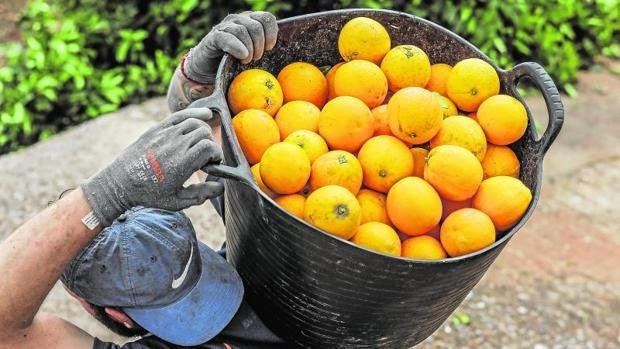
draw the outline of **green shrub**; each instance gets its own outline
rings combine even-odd
[[[32,0],[20,21],[23,42],[4,44],[0,48],[6,64],[0,71],[0,154],[48,137],[61,130],[104,113],[115,111],[122,105],[137,102],[149,97],[165,94],[167,85],[181,54],[202,37],[211,24],[225,15],[226,11],[210,11],[209,2],[194,0],[174,0],[162,2],[139,0],[129,2],[88,0]],[[241,10],[241,3],[234,10]]]
[[[597,54],[620,58],[620,0],[567,0],[559,1],[531,0],[527,1],[475,0],[413,0],[409,1],[371,0],[309,1],[237,0],[233,1],[165,0],[104,1],[94,0],[31,0],[21,21],[22,43],[0,44],[0,60],[5,66],[0,69],[0,154],[40,140],[72,125],[152,96],[163,95],[179,57],[202,37],[211,25],[230,13],[248,9],[273,11],[281,18],[299,14],[346,7],[390,8],[409,12],[438,23],[459,34],[477,46],[505,69],[521,61],[539,61],[568,94],[575,94],[573,84],[578,68],[589,67]]]

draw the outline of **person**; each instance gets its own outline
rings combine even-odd
[[[190,176],[208,164],[222,162],[222,149],[214,140],[220,137],[217,117],[207,108],[184,109],[193,101],[211,93],[217,66],[223,54],[228,53],[245,63],[260,58],[265,51],[274,47],[277,35],[277,25],[274,16],[265,12],[249,12],[229,16],[216,26],[184,57],[171,82],[168,101],[173,113],[161,122],[144,133],[107,166],[56,202],[27,221],[0,244],[0,274],[4,275],[0,288],[0,348],[94,348],[114,348],[113,344],[101,343],[75,325],[54,315],[38,312],[41,304],[62,273],[69,290],[85,290],[73,284],[85,261],[78,258],[91,251],[96,259],[98,251],[118,251],[124,239],[111,239],[119,243],[110,249],[91,249],[92,244],[98,244],[114,235],[114,225],[134,214],[137,207],[155,208],[167,211],[178,211],[220,196],[224,190],[220,181],[209,181],[183,186]],[[228,317],[235,321],[236,310],[244,307],[238,289],[238,279],[228,272],[215,274],[228,276],[211,286],[230,296],[229,300],[222,299],[223,314],[214,324],[198,323],[202,319],[198,309],[186,307],[187,313],[181,315],[174,309],[175,301],[200,303],[195,294],[204,279],[211,280],[210,265],[225,265],[213,253],[196,242],[186,226],[184,236],[172,220],[161,220],[157,221],[167,227],[163,236],[154,229],[130,229],[143,239],[137,247],[160,236],[156,246],[168,245],[169,249],[150,254],[148,259],[133,260],[144,264],[160,258],[171,260],[166,253],[176,249],[181,256],[190,255],[180,275],[178,261],[164,268],[169,276],[175,275],[168,288],[176,289],[187,283],[182,290],[168,294],[153,294],[164,299],[147,298],[152,289],[139,279],[154,274],[140,265],[131,277],[122,273],[103,279],[103,283],[85,283],[84,288],[94,288],[108,297],[116,297],[129,302],[108,308],[103,296],[100,303],[84,304],[95,316],[105,314],[128,329],[153,328],[184,331],[187,335],[180,339],[169,337],[183,345],[194,345],[196,341],[214,335]],[[174,348],[179,347],[150,336],[132,348]],[[123,283],[133,291],[127,295],[110,294],[116,290],[111,283]],[[104,272],[109,265],[91,262],[94,267]],[[171,243],[190,240],[190,248],[178,246]],[[138,302],[154,305],[146,311],[138,306]],[[173,325],[185,317],[186,329]],[[232,348],[229,344],[220,343],[212,348]],[[155,309],[159,316],[150,317],[147,311]],[[126,261],[120,259],[119,267],[127,268]],[[149,222],[155,217],[151,211]]]
[[[125,344],[121,349],[176,348],[173,344],[212,349],[221,348],[291,348],[285,342],[269,330],[243,299],[243,285],[240,277],[235,270],[225,259],[225,249],[215,252],[197,239],[191,222],[185,213],[139,207],[131,209],[119,217],[76,256],[62,274],[61,279],[66,289],[88,312],[114,332],[124,336],[141,336],[137,340]],[[92,349],[118,349],[118,345],[103,342],[95,337]]]

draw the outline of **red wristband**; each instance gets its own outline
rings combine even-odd
[[[189,52],[188,52],[184,54],[180,62],[180,71],[184,78],[194,83],[201,85],[210,85],[210,84],[199,82],[189,77],[186,73],[184,69],[184,64],[189,54]]]

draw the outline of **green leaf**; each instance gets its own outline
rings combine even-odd
[[[185,0],[180,2],[180,9],[182,13],[187,13],[194,9],[197,5],[198,4],[198,0]]]
[[[507,49],[504,43],[500,38],[497,37],[493,39],[493,43],[496,49],[501,53],[506,53]]]
[[[52,89],[45,89],[43,90],[39,90],[40,93],[45,96],[48,100],[53,101],[54,101],[57,99],[57,95],[55,91]]]
[[[13,115],[11,119],[11,123],[22,123],[24,119],[26,116],[26,110],[23,104],[21,103],[15,103],[13,111]]]
[[[85,86],[85,82],[86,82],[83,76],[81,75],[74,75],[73,77],[74,85],[77,91],[78,90],[82,90]]]
[[[117,46],[115,57],[117,62],[123,62],[126,60],[127,56],[131,43],[128,41],[122,41],[118,47]]]

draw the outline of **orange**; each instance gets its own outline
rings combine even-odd
[[[328,152],[328,147],[326,143],[322,137],[316,133],[306,130],[299,130],[292,133],[282,141],[295,144],[303,149],[308,157],[311,163],[312,164],[319,156]]]
[[[340,62],[330,68],[326,75],[326,78],[328,86],[328,100],[330,100],[336,97],[337,96],[335,90],[334,86],[334,82],[335,74],[338,69],[345,62]]]
[[[282,88],[284,102],[299,100],[308,101],[320,108],[324,105],[327,99],[328,91],[327,81],[320,69],[310,63],[302,62],[295,62],[287,65],[280,71],[277,78]]]
[[[389,116],[388,112],[387,105],[381,105],[372,109],[371,111],[374,121],[374,136],[381,135],[392,135],[391,131],[389,127]]]
[[[292,194],[298,192],[304,187],[310,176],[311,168],[310,162],[304,151],[299,146],[288,143],[280,142],[269,147],[264,153],[260,163],[260,176],[265,184],[272,190],[279,194]]]
[[[233,114],[236,114],[247,109],[257,109],[265,111],[272,116],[274,116],[283,103],[283,93],[280,85],[277,79],[269,72],[259,69],[250,69],[242,72],[233,79],[227,93],[227,97],[229,105]]]
[[[529,206],[532,199],[531,191],[518,179],[509,176],[495,176],[487,179],[482,182],[478,191],[472,200],[472,207],[480,210],[484,212],[490,217],[498,231],[503,231],[507,230],[516,224],[521,218]]]
[[[500,83],[498,74],[490,64],[478,58],[468,58],[457,63],[450,72],[446,84],[446,92],[448,96],[457,106],[461,110],[468,112],[476,111],[481,103],[488,98],[499,93]]]
[[[387,224],[391,224],[388,217],[386,207],[386,197],[385,195],[369,189],[362,189],[357,193],[357,198],[360,204],[362,211],[361,223],[364,223],[374,221]]]
[[[375,64],[371,62],[363,60],[354,60],[343,64],[337,69],[334,79],[334,89],[337,96],[350,96],[358,98],[364,102],[370,109],[382,104],[387,94],[388,88],[387,78],[381,69]]]
[[[440,145],[430,150],[428,155],[424,172],[424,179],[428,181],[437,191],[442,198],[454,201],[462,201],[472,197],[478,189],[482,180],[483,172],[480,162],[469,150],[455,145]]]
[[[528,122],[527,112],[523,104],[512,96],[504,95],[496,95],[485,100],[480,106],[477,113],[477,118],[479,123],[484,131],[488,141],[489,142],[496,145],[507,145],[513,143],[522,137],[526,130]]]
[[[485,156],[482,161],[482,165],[485,179],[489,177],[498,176],[509,176],[517,178],[519,177],[520,169],[520,162],[513,150],[506,146],[500,146],[489,144]]]
[[[281,139],[284,139],[291,133],[298,130],[307,130],[317,132],[318,128],[318,121],[320,113],[320,109],[310,102],[304,101],[292,101],[285,104],[280,108],[275,117],[276,124],[278,125]]]
[[[399,138],[408,144],[421,144],[430,140],[440,129],[443,116],[439,103],[432,93],[422,88],[416,87],[408,87],[398,91],[393,95],[388,104],[389,121],[389,125],[393,135]]]
[[[387,193],[390,187],[399,180],[413,174],[414,164],[413,157],[408,147],[396,137],[387,135],[381,135],[368,139],[361,148],[358,154],[358,159],[361,165],[363,172],[363,181],[365,186],[369,188],[383,193]]]
[[[440,197],[433,187],[424,180],[417,177],[406,177],[394,184],[387,194],[387,211],[391,222],[401,232],[412,236],[425,234],[438,224],[440,220],[442,212],[442,205]]]
[[[464,208],[454,212],[447,217],[441,227],[440,234],[441,243],[448,254],[452,257],[460,256],[475,252],[484,248],[494,243],[496,238],[495,229],[491,220],[484,212],[471,208]]]
[[[372,19],[365,17],[357,17],[347,22],[343,27],[339,34],[338,41],[338,49],[340,54],[344,61],[350,61],[355,59],[362,60],[368,60],[378,65],[390,49],[391,45],[390,37],[384,26],[380,23]]]
[[[395,256],[401,256],[401,242],[397,233],[391,226],[378,222],[369,222],[360,225],[351,240],[355,244],[365,247],[371,250]]]
[[[449,74],[452,69],[452,66],[447,64],[442,63],[432,64],[430,68],[431,70],[430,78],[425,88],[431,91],[436,92],[444,96],[446,95],[445,90],[446,82]]]
[[[472,206],[471,202],[472,202],[471,198],[461,201],[453,201],[445,199],[442,199],[443,209],[442,216],[442,220],[443,220],[453,212],[460,209],[465,208],[469,208]]]
[[[265,185],[260,176],[260,163],[257,163],[251,167],[251,171],[255,181],[261,190],[262,191],[268,196],[272,198],[275,198],[278,194],[274,192]]]
[[[343,187],[335,185],[329,185],[318,189],[314,191],[307,197],[304,209],[304,219],[310,224],[331,234],[347,240],[351,238],[355,233],[357,228],[360,224],[361,216],[361,208],[355,196],[348,190]]]
[[[439,131],[430,142],[431,149],[441,145],[447,144],[460,146],[469,150],[481,161],[484,157],[487,148],[487,144],[484,132],[477,122],[468,117],[459,115],[456,115],[445,118]]]
[[[441,95],[436,92],[432,92],[436,97],[437,98],[441,108],[443,115],[444,118],[458,114],[458,111],[456,106],[451,100],[446,97]]]
[[[387,77],[390,91],[395,92],[405,87],[424,87],[429,81],[431,74],[431,67],[429,59],[425,52],[419,48],[413,45],[400,45],[393,48],[386,54],[381,63],[381,68]]]
[[[299,194],[288,194],[290,195],[285,195],[277,197],[274,201],[283,208],[290,213],[296,216],[301,219],[305,218],[304,217],[304,210],[305,202],[306,198]]]
[[[429,151],[427,149],[419,147],[415,147],[410,149],[411,153],[412,153],[414,166],[413,176],[423,178],[424,174],[424,169],[426,161],[426,157]]]
[[[411,237],[402,242],[402,249],[401,256],[414,259],[430,259],[428,260],[442,259],[447,257],[447,255],[439,241],[432,236],[422,235],[423,236]]]
[[[341,96],[335,98],[327,103],[323,108],[320,115],[318,129],[319,133],[325,140],[330,148],[344,150],[351,152],[355,152],[361,147],[363,143],[373,135],[374,131],[374,121],[370,109],[360,100],[356,98],[348,96]]]
[[[326,153],[318,157],[312,165],[310,181],[311,190],[315,190],[321,187],[329,185],[339,185],[349,190],[354,194],[357,194],[361,187],[363,174],[361,165],[357,158],[352,154],[348,152],[340,150],[335,150]]]
[[[272,117],[264,111],[255,109],[247,109],[236,115],[232,120],[232,124],[236,135],[240,145],[246,158],[251,165],[259,162],[265,150],[270,146],[280,141],[280,134],[276,123]]]

